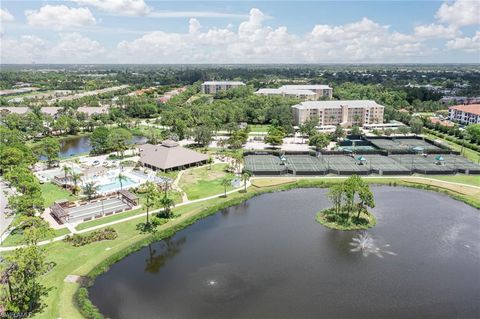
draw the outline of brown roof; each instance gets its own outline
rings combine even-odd
[[[165,140],[166,147],[163,143],[158,145],[146,144],[139,146],[140,152],[140,163],[156,167],[163,170],[168,169],[175,168],[208,160],[208,156],[186,148],[179,146],[176,142]],[[173,145],[174,142],[177,145]]]
[[[449,107],[449,109],[452,109],[464,112],[473,114],[480,115],[480,104],[470,104],[468,105],[457,105]]]
[[[118,191],[119,194],[124,196],[126,198],[133,201],[138,199],[138,197],[134,194],[132,193],[127,190],[123,189],[123,190]]]
[[[430,121],[434,124],[439,123],[441,125],[448,127],[453,127],[454,125],[454,123],[448,121],[442,120],[438,119],[440,118],[433,117],[429,117]]]

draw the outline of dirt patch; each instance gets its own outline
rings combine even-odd
[[[270,179],[258,179],[252,180],[251,184],[256,187],[262,188],[265,187],[271,187],[285,184],[294,183],[296,180],[292,178],[274,178]]]
[[[466,185],[460,185],[452,184],[437,180],[429,179],[428,180],[411,178],[412,179],[403,179],[404,182],[411,183],[426,185],[428,185],[445,189],[464,195],[474,196],[476,195],[480,196],[480,192],[478,188],[471,187]]]

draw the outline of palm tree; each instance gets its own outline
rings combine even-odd
[[[226,199],[227,195],[227,187],[231,185],[231,178],[227,177],[226,176],[223,180],[222,178],[221,185],[224,186],[224,196]]]
[[[165,196],[160,200],[160,204],[163,206],[164,210],[164,216],[168,218],[172,217],[173,213],[172,215],[171,207],[174,207],[175,205],[174,200],[166,196]]]
[[[146,182],[145,185],[145,201],[144,205],[146,209],[146,225],[150,225],[149,216],[149,212],[150,208],[155,206],[158,202],[159,196],[158,188],[157,187],[154,183],[150,182]]]
[[[99,186],[94,183],[96,182],[89,182],[88,184],[87,182],[83,188],[83,193],[88,197],[86,198],[91,199],[97,194],[99,187]]]
[[[247,183],[251,176],[251,173],[249,171],[245,171],[242,175],[243,176],[241,176],[244,183],[244,191],[246,194],[247,190]]]
[[[67,177],[68,177],[67,175],[71,172],[71,168],[67,167],[69,166],[64,165],[62,168],[64,173],[64,187],[66,190],[67,186]]]
[[[127,177],[120,172],[117,177],[118,181],[119,181],[121,190],[123,189],[123,183],[121,182],[129,180],[128,179]]]
[[[75,196],[78,188],[78,182],[81,181],[81,174],[73,172],[72,173],[71,175],[72,179],[73,183],[74,183],[73,193]]]

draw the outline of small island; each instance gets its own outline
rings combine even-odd
[[[329,228],[339,230],[363,230],[368,229],[376,225],[376,218],[367,208],[374,208],[375,204],[373,194],[368,184],[357,175],[353,175],[341,183],[332,186],[329,191],[328,196],[334,206],[326,209],[317,213],[316,220],[321,224]]]

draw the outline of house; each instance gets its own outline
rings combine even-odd
[[[471,124],[480,124],[480,104],[470,104],[468,105],[457,105],[449,107],[449,112],[448,116],[449,120],[455,122],[466,125]]]
[[[207,94],[216,94],[217,92],[227,90],[233,88],[237,88],[243,86],[245,86],[245,83],[238,81],[206,81],[201,85],[201,89],[202,93]]]
[[[371,100],[337,100],[335,101],[305,101],[292,107],[294,117],[295,125],[300,125],[317,116],[319,120],[318,126],[333,125],[340,125],[344,126],[383,123],[384,107]]]
[[[149,144],[140,145],[138,148],[140,152],[140,164],[148,168],[155,170],[165,171],[183,169],[188,167],[206,164],[208,159],[208,156],[181,146],[177,142],[170,140],[166,140],[157,145]]]

